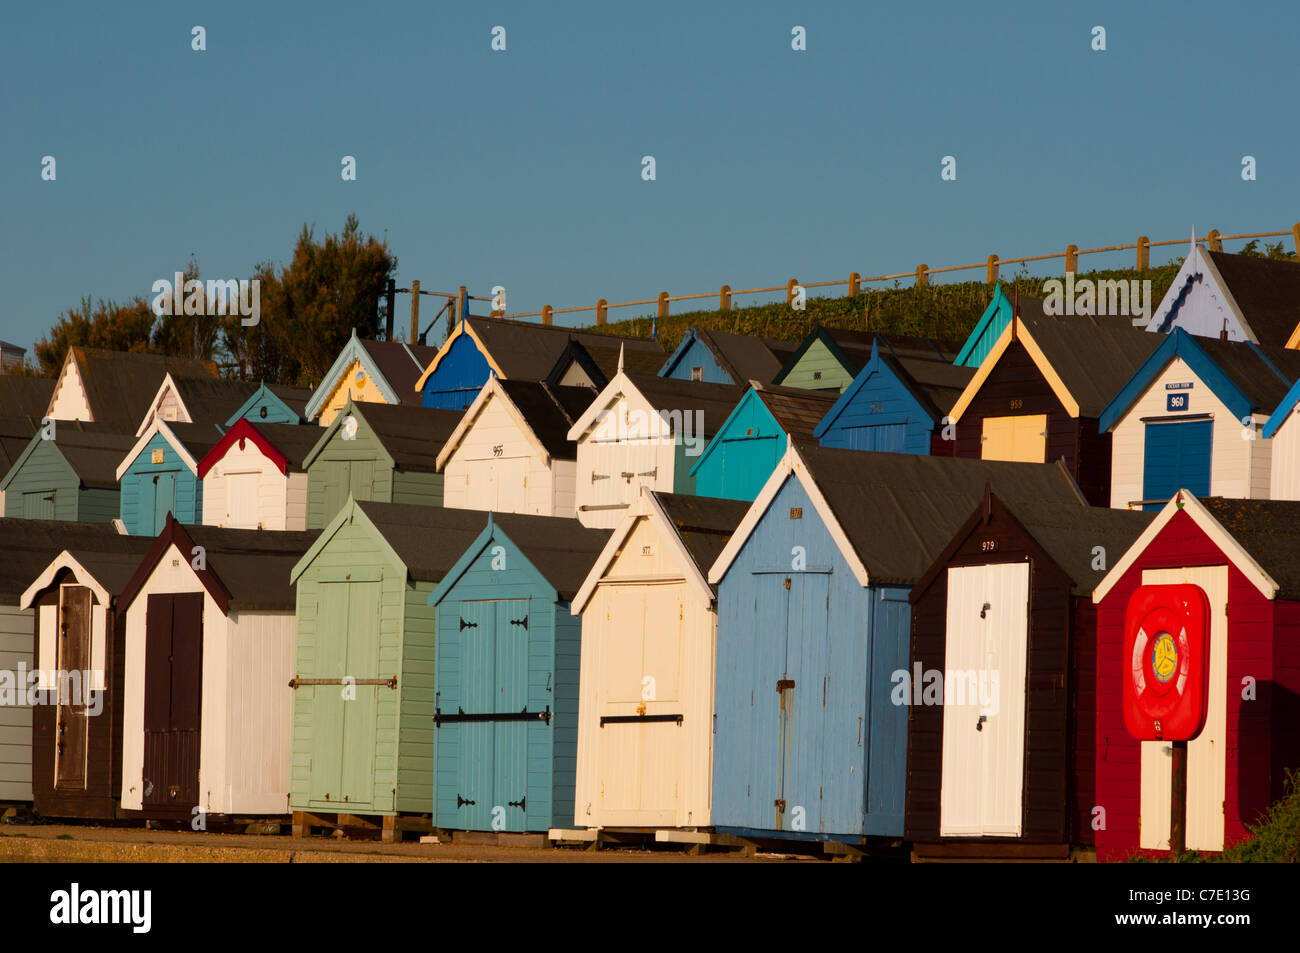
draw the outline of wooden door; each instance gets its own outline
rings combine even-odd
[[[58,694],[56,715],[55,788],[61,790],[85,790],[88,744],[88,693],[93,687],[93,675],[91,671],[91,613],[95,610],[91,591],[84,586],[60,586],[59,620],[56,653],[56,668],[61,673],[68,673],[68,679],[55,677]]]
[[[777,815],[780,829],[815,832],[821,830],[822,772],[826,687],[828,676],[828,616],[829,574],[806,572],[783,577],[788,591],[784,669],[776,688],[778,712],[778,752]]]
[[[1029,577],[1027,562],[949,568],[946,626],[940,824],[940,836],[1020,836],[1022,832]]]
[[[203,593],[149,594],[146,615],[144,734],[144,806],[177,808],[188,811],[199,804],[199,767],[201,718]]]
[[[981,450],[981,459],[992,460],[1041,463],[1046,461],[1046,443],[1047,415],[1022,415],[984,418],[983,423]]]
[[[302,675],[328,682],[307,687],[312,692],[311,721],[312,740],[308,795],[312,803],[335,805],[342,811],[350,805],[370,806],[373,802],[374,764],[378,692],[386,690],[380,686],[344,681],[378,678],[378,651],[381,581],[343,581],[318,583],[317,639],[314,671]]]
[[[1225,841],[1226,753],[1228,669],[1228,567],[1220,565],[1143,571],[1142,584],[1195,584],[1206,593],[1210,612],[1208,691],[1205,727],[1187,746],[1186,846],[1188,850],[1222,851]],[[1140,787],[1140,848],[1169,850],[1172,767],[1172,748],[1169,742],[1151,741],[1141,743]]]
[[[251,472],[233,472],[225,474],[226,506],[226,526],[233,528],[258,529],[259,480],[260,475],[256,470]]]
[[[727,499],[752,500],[761,489],[774,465],[781,458],[777,435],[773,434],[724,441],[720,447],[722,467],[720,496]]]
[[[348,487],[355,500],[372,501],[376,499],[375,492],[375,462],[371,460],[354,460],[348,462]]]
[[[55,506],[56,490],[50,489],[23,493],[22,498],[23,504],[22,513],[24,519],[36,519],[53,520],[55,516]]]
[[[527,600],[504,600],[496,603],[495,638],[496,706],[492,711],[504,715],[513,715],[525,711],[528,701],[529,664],[528,654],[529,604]],[[527,829],[528,747],[529,722],[524,721],[502,720],[494,722],[494,750],[493,809],[504,809],[504,827],[495,828],[519,833]]]
[[[1145,428],[1144,443],[1143,500],[1160,501],[1144,504],[1144,510],[1160,510],[1179,489],[1185,489],[1199,497],[1209,495],[1211,488],[1211,469],[1213,434],[1213,420],[1188,420],[1172,422],[1148,422]]]

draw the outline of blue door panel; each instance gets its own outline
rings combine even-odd
[[[1149,423],[1146,428],[1145,441],[1143,499],[1154,502],[1146,504],[1144,508],[1158,510],[1182,487],[1199,496],[1209,495],[1211,487],[1212,420],[1199,420],[1168,423]]]

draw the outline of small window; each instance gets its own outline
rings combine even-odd
[[[813,380],[822,380],[822,371],[813,371]]]
[[[703,382],[703,367],[701,366],[691,367],[691,381],[698,382]]]
[[[260,408],[259,413],[260,417],[264,419],[268,417],[268,408],[264,405]]]

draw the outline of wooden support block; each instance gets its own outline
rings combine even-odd
[[[397,819],[395,815],[383,815],[381,838],[382,842],[389,843],[393,842],[396,832],[396,821]]]

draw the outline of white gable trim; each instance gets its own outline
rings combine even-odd
[[[720,582],[789,477],[799,480],[830,535],[861,586],[870,586],[869,574],[796,449],[791,441],[786,452],[715,562],[709,570],[708,580],[715,585]]]
[[[65,549],[51,562],[41,574],[20,596],[19,609],[30,609],[38,595],[51,585],[58,572],[65,568],[71,570],[78,583],[93,591],[101,606],[110,606],[111,596],[103,586]]]
[[[436,469],[442,471],[491,400],[500,399],[519,428],[527,437],[541,456],[545,466],[550,467],[551,457],[522,413],[509,397],[496,376],[491,376],[464,414],[436,458]]]
[[[149,426],[153,421],[169,387],[174,394],[182,416],[178,422],[192,423],[193,419],[170,372],[168,372],[149,405],[149,409],[137,428],[135,436],[139,437]]]
[[[569,441],[582,442],[593,429],[600,427],[611,407],[621,399],[637,404],[639,409],[658,422],[644,429],[637,428],[637,440],[650,439],[656,440],[672,436],[670,425],[659,414],[658,410],[635,386],[623,371],[619,371],[596,397],[583,414],[573,425],[567,435]]]
[[[1171,499],[1107,574],[1091,595],[1095,605],[1103,600],[1174,517],[1180,509],[1185,510],[1195,523],[1267,599],[1275,599],[1280,586],[1214,517],[1194,495],[1183,488]]]
[[[75,359],[75,348],[69,348],[48,405],[45,416],[55,419],[83,419],[77,415],[70,417],[57,417],[55,412],[65,387],[75,383],[77,398],[85,413],[84,419],[88,422],[94,422],[93,413],[89,405],[81,370]],[[70,398],[64,396],[65,401]]]
[[[160,419],[156,419],[123,459],[115,472],[119,482],[130,466],[148,444],[155,434],[162,434],[191,472],[197,475],[198,463],[178,439],[166,422]]]
[[[648,519],[657,529],[660,536],[669,546],[683,571],[682,576],[694,586],[706,603],[711,604],[716,598],[707,578],[701,573],[671,520],[663,510],[652,490],[642,485],[636,502],[629,507],[610,537],[571,603],[571,615],[578,616],[594,594],[604,575],[641,518]]]

